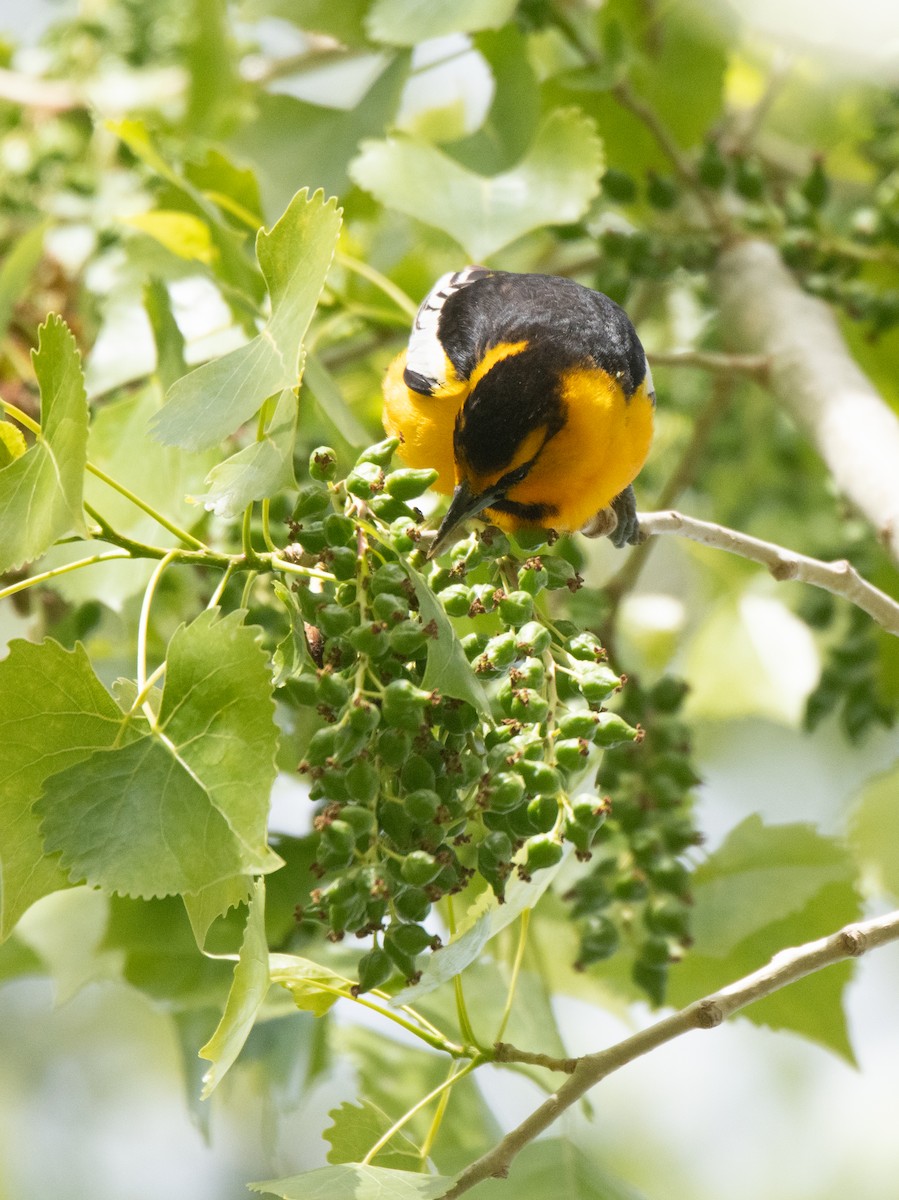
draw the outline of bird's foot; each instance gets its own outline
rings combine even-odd
[[[618,548],[639,543],[640,531],[633,488],[629,485],[606,508],[600,509],[579,531],[586,536],[594,538],[608,536],[614,545]]]

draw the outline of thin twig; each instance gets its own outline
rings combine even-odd
[[[653,352],[649,356],[651,366],[699,368],[715,373],[748,375],[761,383],[765,382],[769,367],[769,360],[765,355],[735,354],[696,350]]]
[[[869,950],[899,938],[899,910],[887,915],[851,925],[828,937],[778,952],[765,967],[661,1020],[657,1023],[604,1050],[580,1058],[572,1075],[528,1117],[488,1152],[464,1170],[441,1200],[454,1200],[484,1180],[493,1177],[505,1177],[515,1156],[594,1086],[615,1071],[664,1044],[692,1030],[715,1028],[731,1015],[750,1004],[783,988],[805,976],[848,958],[855,958]]]
[[[633,91],[627,82],[621,81],[612,88],[612,94],[620,105],[633,114],[650,132],[670,162],[675,174],[686,188],[697,198],[712,229],[721,237],[729,239],[733,233],[730,223],[712,193],[702,185],[690,160],[681,150],[668,128],[659,117],[654,108]]]
[[[497,1063],[519,1063],[540,1066],[550,1070],[560,1071],[572,1075],[580,1061],[576,1058],[568,1058],[562,1059],[555,1056],[520,1049],[509,1043],[498,1041],[493,1048],[493,1061]]]
[[[88,107],[87,96],[68,81],[57,79],[50,79],[29,75],[0,67],[0,100],[24,107],[57,113]]]
[[[776,580],[805,582],[846,599],[869,615],[887,632],[899,637],[899,604],[891,597],[862,578],[847,560],[827,562],[809,557],[729,528],[689,517],[674,511],[638,514],[641,532],[645,538],[674,533],[700,543],[735,554],[765,566]]]
[[[787,81],[793,66],[794,60],[792,55],[784,51],[779,51],[775,57],[763,92],[756,104],[750,109],[738,115],[733,122],[734,130],[726,141],[727,153],[735,155],[745,154],[750,150],[773,105],[781,93]]]

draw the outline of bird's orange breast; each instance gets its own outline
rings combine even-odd
[[[467,388],[462,388],[454,394],[427,396],[411,391],[402,379],[407,355],[404,350],[390,364],[383,385],[384,404],[383,423],[388,436],[400,438],[399,455],[408,466],[415,468],[432,468],[438,470],[438,478],[433,487],[443,493],[451,494],[456,484],[456,472],[453,450],[453,431],[456,417],[467,394]]]

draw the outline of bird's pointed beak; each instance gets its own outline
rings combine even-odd
[[[438,530],[436,537],[426,555],[429,560],[442,550],[459,524],[468,519],[477,515],[501,498],[503,491],[495,486],[480,494],[474,494],[467,482],[463,480],[455,489],[450,505]]]

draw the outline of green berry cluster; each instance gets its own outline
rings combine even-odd
[[[336,478],[336,455],[326,447],[315,451],[292,518],[288,558],[334,577],[299,579],[292,587],[308,653],[284,688],[296,705],[316,716],[299,768],[317,808],[316,886],[301,904],[302,919],[321,922],[332,939],[372,937],[374,947],[359,961],[359,991],[375,988],[397,973],[407,981],[419,977],[418,954],[441,943],[425,926],[432,904],[482,878],[501,901],[512,873],[523,879],[561,862],[567,842],[586,861],[611,805],[591,784],[605,749],[638,740],[638,730],[604,705],[622,686],[597,638],[569,622],[547,616],[548,597],[581,587],[575,566],[548,544],[545,530],[512,539],[490,527],[462,539],[433,563],[426,559],[422,514],[410,505],[434,480],[435,472],[389,468],[396,442],[387,441],[366,451],[343,481]]]
[[[610,815],[598,832],[592,864],[566,895],[579,922],[581,938],[577,966],[582,969],[613,956],[624,943],[633,950],[632,980],[658,1005],[663,1002],[669,967],[690,944],[690,868],[684,853],[701,841],[692,818],[692,790],[700,780],[692,767],[688,729],[677,715],[686,690],[681,680],[666,676],[648,691],[633,680],[627,681],[620,716],[645,731],[640,745],[621,745],[605,753],[596,776],[597,789],[612,796]]]
[[[880,683],[880,633],[866,613],[849,606],[843,631],[826,647],[824,664],[818,683],[807,699],[804,721],[807,730],[814,730],[829,714],[838,713],[841,726],[850,741],[857,743],[875,726],[892,727],[896,718],[896,706],[883,699]],[[843,608],[830,594],[816,589],[804,601],[799,613],[814,629],[825,630],[834,627]]]
[[[865,323],[872,338],[899,326],[899,161],[897,150],[895,105],[886,112],[866,150],[878,177],[866,194],[845,196],[828,172],[822,155],[814,155],[806,169],[797,173],[758,155],[723,146],[716,137],[708,138],[691,162],[692,186],[670,176],[649,171],[643,181],[611,165],[603,177],[603,196],[611,205],[630,210],[643,204],[657,212],[649,227],[630,227],[626,221],[603,229],[599,237],[601,261],[594,285],[625,305],[634,280],[667,280],[675,271],[708,272],[718,255],[719,232],[683,228],[681,200],[689,193],[704,192],[708,206],[717,208],[721,222],[769,237],[777,243],[783,257],[809,291],[840,307],[852,318]]]

